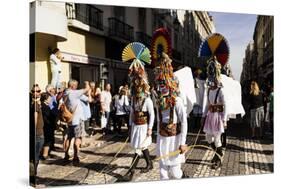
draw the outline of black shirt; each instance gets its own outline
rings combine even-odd
[[[250,94],[249,99],[250,105],[250,109],[255,109],[263,106],[263,97],[261,93],[258,95],[256,95]]]

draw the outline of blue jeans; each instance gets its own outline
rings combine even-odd
[[[42,136],[36,136],[35,143],[35,161],[39,161],[40,153],[44,143],[44,137]]]
[[[106,111],[105,111],[106,125],[106,129],[111,130],[110,119],[110,112]]]

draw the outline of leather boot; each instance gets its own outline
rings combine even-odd
[[[150,170],[153,169],[153,164],[150,158],[149,151],[150,150],[146,149],[142,151],[144,156],[144,158],[146,162],[146,167],[141,170],[141,173],[146,173]]]
[[[223,148],[227,148],[226,147],[227,142],[226,144],[227,140],[226,142],[227,139],[227,130],[225,130],[224,134],[223,132],[221,136],[222,146]]]
[[[215,151],[216,151],[216,147],[214,142],[210,144],[210,147]],[[217,159],[216,154],[215,154],[212,159],[211,162],[212,163],[214,163],[216,160]]]
[[[132,161],[131,166],[127,173],[124,175],[123,180],[126,181],[131,181],[135,172],[135,169],[139,161],[140,157],[136,152]]]
[[[222,149],[222,147],[218,147],[216,151],[217,154],[215,156],[217,157],[212,167],[212,169],[217,169],[221,166],[222,162],[221,157],[222,159],[223,154]],[[220,156],[220,157],[217,155],[218,153]]]

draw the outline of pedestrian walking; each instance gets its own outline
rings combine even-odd
[[[253,139],[257,139],[258,137],[262,137],[262,132],[264,121],[264,115],[263,98],[262,93],[261,93],[257,82],[256,81],[252,81],[251,83],[249,99],[250,109],[251,116],[250,120],[251,132],[251,136]]]
[[[48,131],[50,135],[49,135],[51,142],[49,148],[50,146],[50,151],[53,150],[55,150],[55,131],[57,124],[58,116],[59,112],[57,98],[56,89],[50,84],[48,84],[45,89],[46,93],[48,93],[50,97],[50,101],[48,104],[49,107],[51,111],[50,118],[49,129]],[[57,86],[60,87],[60,84]]]
[[[94,120],[95,118],[95,123],[103,129],[102,125],[101,124],[102,109],[101,100],[101,90],[100,88],[96,88],[96,90],[94,98],[95,106],[95,111],[96,109],[94,116],[95,116]]]
[[[81,142],[82,132],[84,121],[83,123],[84,116],[84,112],[81,104],[81,100],[83,100],[87,101],[84,94],[88,93],[90,89],[89,84],[86,84],[85,88],[83,89],[77,90],[78,84],[79,83],[75,80],[71,79],[68,84],[68,88],[65,93],[65,103],[67,107],[72,113],[72,119],[68,126],[68,131],[66,145],[65,157],[63,158],[68,161],[70,157],[68,151],[69,153],[70,144],[72,139],[74,138],[74,153],[73,162],[75,163],[80,163],[79,154]]]
[[[129,87],[130,86],[126,83],[124,86],[125,93],[128,99],[129,104],[128,108],[130,106],[131,102],[131,93]],[[125,122],[128,129],[128,133],[130,133],[129,121],[130,113],[130,109],[127,109],[126,111]],[[126,107],[125,108],[126,110]]]
[[[44,142],[42,155],[42,159],[44,160],[48,159],[51,149],[52,144],[53,146],[54,138],[54,126],[55,118],[52,111],[51,110],[50,105],[52,101],[51,95],[48,93],[43,93],[41,96],[41,106],[44,124],[43,130],[44,132]]]
[[[114,99],[114,106],[116,109],[116,114],[115,112],[116,120],[116,128],[114,128],[114,131],[118,133],[120,136],[121,132],[121,128],[126,122],[127,111],[130,111],[130,109],[128,97],[126,94],[126,89],[122,86],[121,85],[119,92],[119,93]]]
[[[96,85],[94,81],[91,81],[90,84],[91,93],[90,93],[92,100],[90,103],[91,116],[89,125],[91,129],[91,136],[93,133],[93,128],[96,124],[95,116],[96,114],[96,104],[95,97],[96,89]]]
[[[41,90],[38,84],[34,84],[32,88],[30,95],[30,172],[31,170],[30,177],[30,182],[35,185],[36,185],[37,168],[38,168],[39,160],[40,153],[42,149],[44,141],[44,133],[43,129],[44,125],[43,117],[41,107],[41,103],[40,98],[41,94]]]
[[[203,101],[205,89],[205,81],[203,80],[201,80],[200,76],[202,72],[200,69],[196,69],[194,75],[195,86],[196,102],[193,107],[193,126],[191,129],[199,128],[201,124],[202,114],[203,114],[203,110],[202,105],[203,107]]]
[[[203,101],[203,111],[202,124],[204,125],[203,130],[206,134],[206,139],[215,152],[216,152],[212,160],[211,159],[213,169],[218,169],[221,165],[221,159],[223,155],[222,146],[221,136],[227,126],[227,120],[225,94],[223,87],[220,80],[220,72],[221,66],[219,62],[217,62],[216,58],[212,58],[208,61],[207,72],[207,82],[208,86],[207,93]]]
[[[111,132],[110,117],[110,115],[111,109],[110,109],[112,101],[111,89],[111,85],[108,83],[106,86],[104,91],[102,91],[101,96],[101,100],[103,116],[103,123],[105,127],[105,132],[107,133]]]

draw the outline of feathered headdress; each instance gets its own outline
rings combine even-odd
[[[129,73],[130,81],[131,87],[130,85],[132,95],[135,96],[140,97],[145,95],[145,93],[149,93],[149,87],[147,75],[145,71],[144,65],[146,64],[150,64],[151,62],[151,57],[149,49],[144,45],[141,43],[137,42],[133,42],[133,43],[128,44],[124,49],[122,53],[122,58],[123,62],[131,62],[131,64],[129,68]]]
[[[151,47],[152,59],[152,64],[153,66],[157,66],[157,64],[159,61],[161,57],[163,52],[169,56],[171,57],[172,53],[171,48],[171,39],[168,31],[164,28],[158,28],[154,33],[152,39]]]

